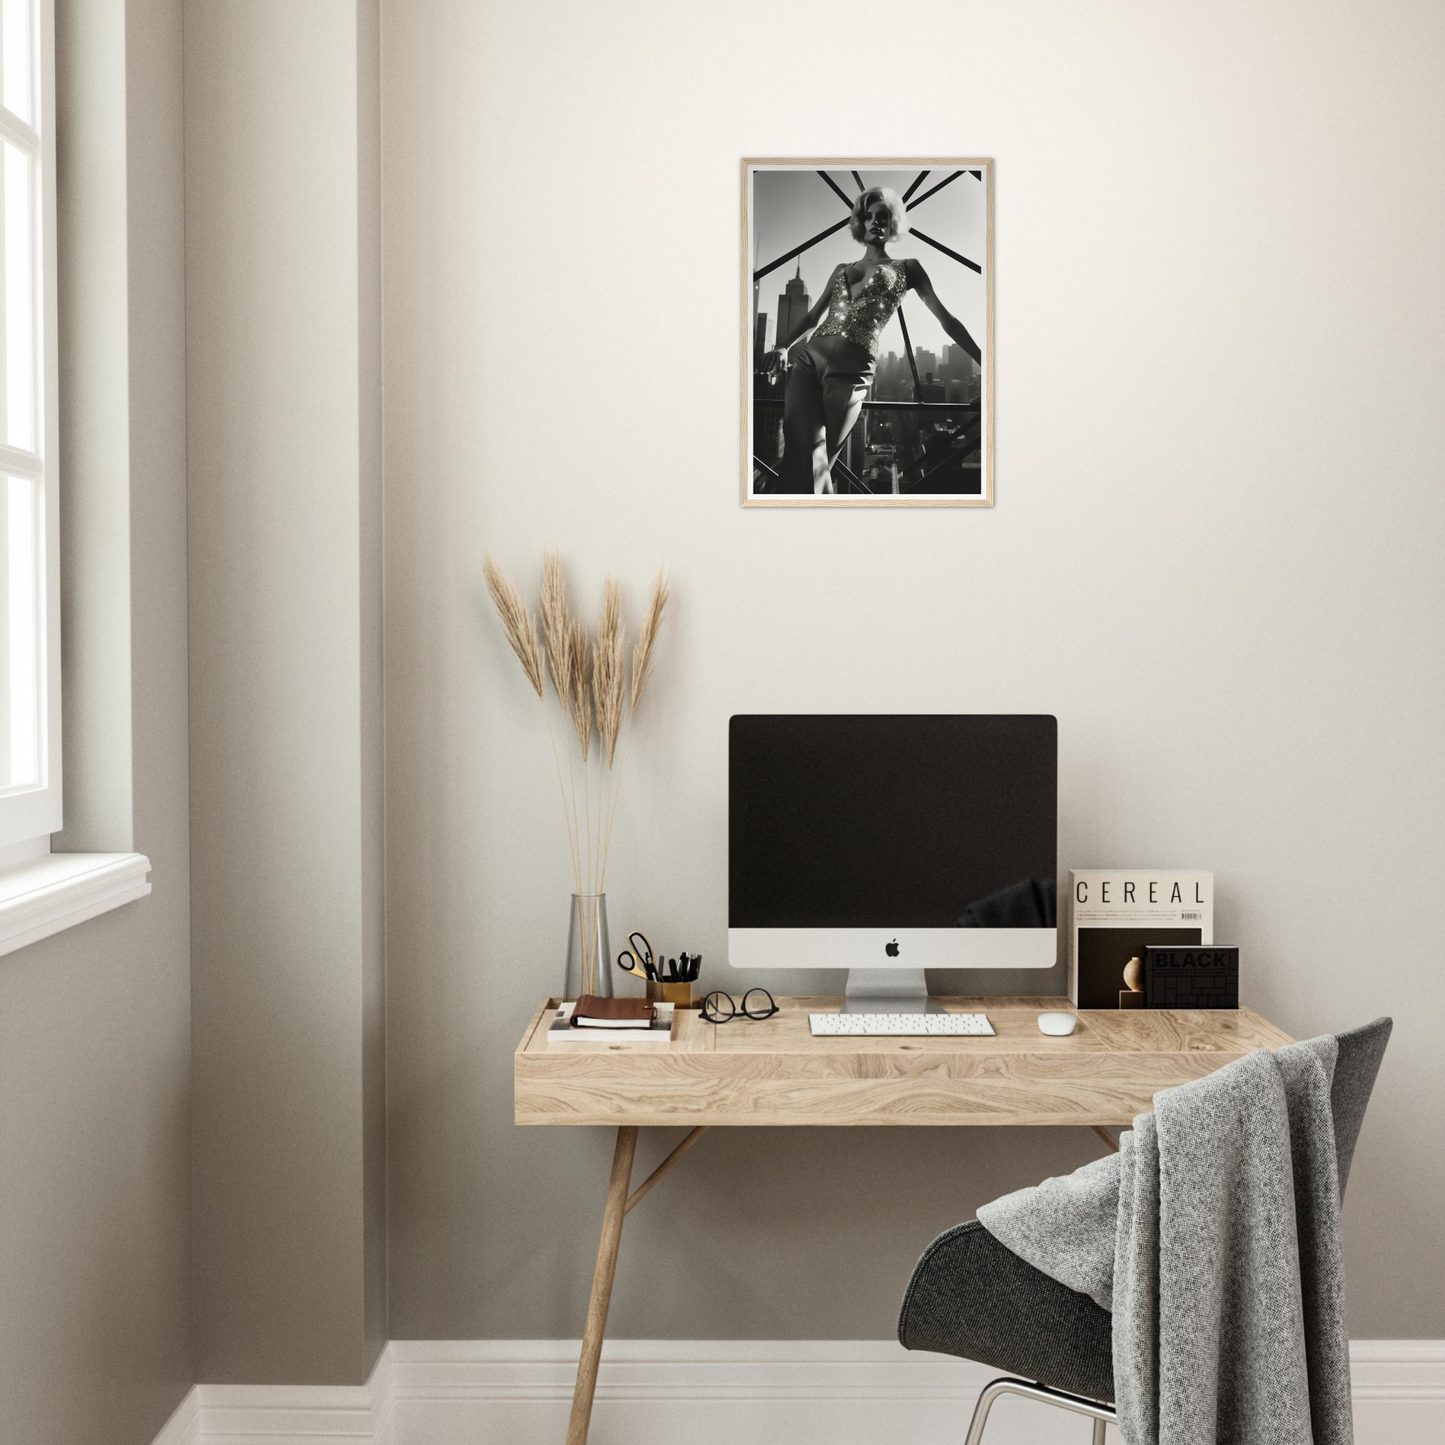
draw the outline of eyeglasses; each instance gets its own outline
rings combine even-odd
[[[721,1024],[742,1016],[755,1020],[767,1019],[780,1011],[772,995],[764,988],[758,987],[749,990],[743,997],[740,1010],[731,995],[721,991],[713,991],[704,998],[701,1007],[702,1018],[710,1023]]]

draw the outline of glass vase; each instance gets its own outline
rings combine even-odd
[[[564,989],[564,1000],[575,1000],[584,993],[611,999],[614,992],[605,894],[572,894]]]

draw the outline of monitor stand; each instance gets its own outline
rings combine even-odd
[[[944,1010],[929,997],[923,968],[850,968],[840,1013],[936,1013]]]

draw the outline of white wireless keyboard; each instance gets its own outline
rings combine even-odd
[[[813,1036],[952,1036],[969,1035],[992,1036],[995,1031],[985,1015],[978,1013],[810,1013],[810,1029]]]

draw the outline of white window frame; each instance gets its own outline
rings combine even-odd
[[[60,830],[63,819],[61,718],[60,593],[58,479],[57,333],[54,32],[53,0],[30,0],[31,110],[39,122],[34,128],[0,104],[0,137],[31,157],[32,281],[36,321],[33,337],[38,397],[36,420],[37,451],[33,454],[0,442],[0,474],[34,478],[38,493],[37,515],[43,532],[43,548],[37,548],[39,655],[44,671],[39,690],[39,779],[37,784],[0,792],[0,862],[49,853],[51,834]]]
[[[6,954],[151,893],[149,860],[139,853],[52,853],[51,836],[63,823],[61,720],[60,591],[57,243],[56,232],[54,0],[29,0],[33,127],[4,107],[0,88],[0,136],[31,156],[31,194],[34,325],[37,450],[33,455],[0,442],[0,474],[33,477],[38,488],[37,518],[44,531],[44,546],[36,549],[38,613],[37,654],[44,672],[39,689],[39,783],[0,793],[0,954]]]

